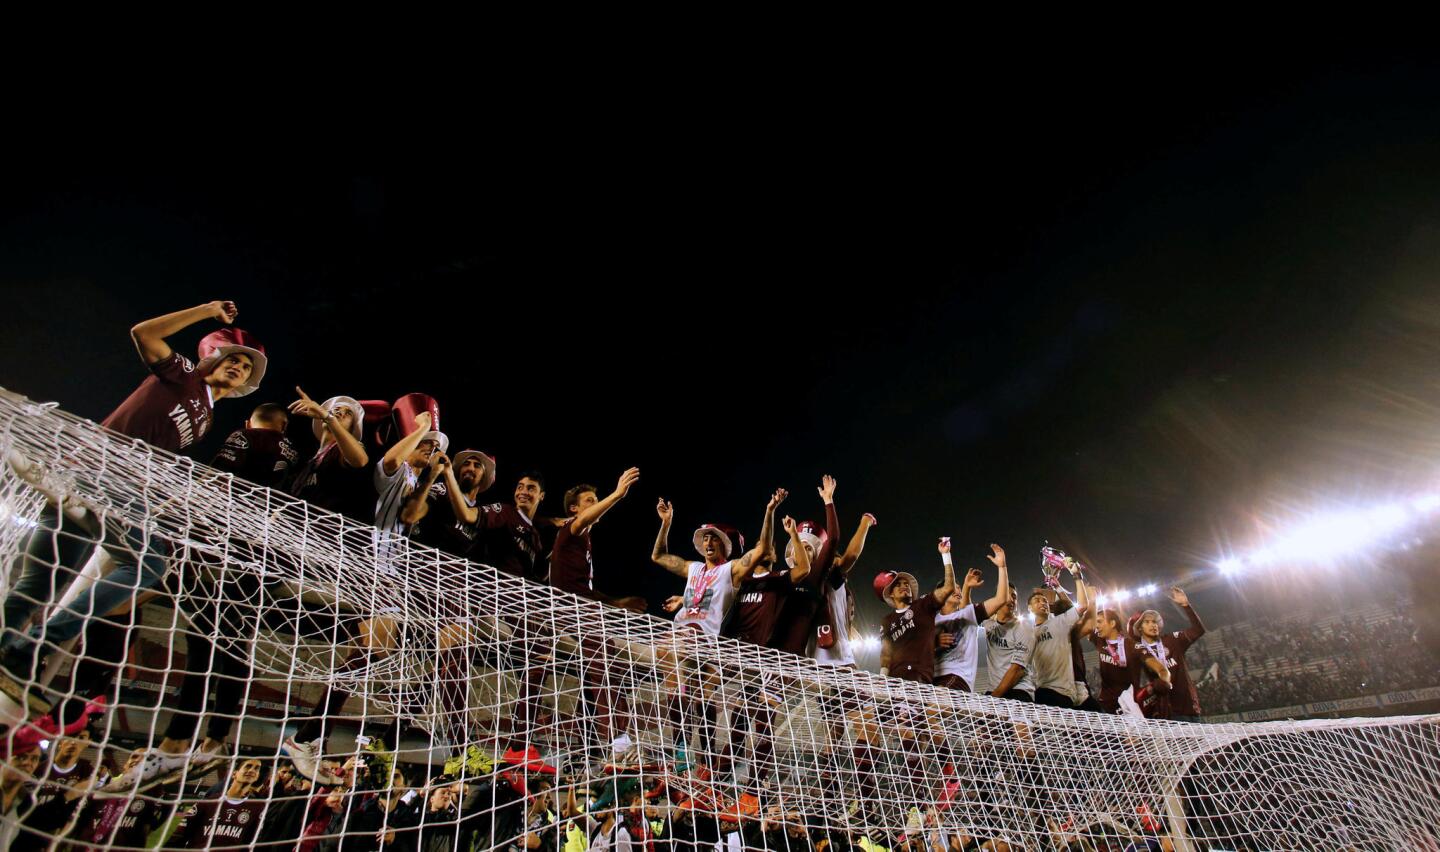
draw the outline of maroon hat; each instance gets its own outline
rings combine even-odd
[[[258,389],[268,364],[263,345],[252,335],[240,328],[228,327],[214,331],[202,338],[198,347],[199,360],[197,367],[202,374],[208,375],[220,361],[230,354],[244,354],[250,357],[252,364],[252,371],[247,381],[235,389],[230,395],[236,397],[248,395]]]
[[[414,431],[414,420],[421,412],[429,412],[431,416],[431,429],[424,439],[436,441],[441,453],[447,452],[449,444],[448,438],[444,433],[439,431],[440,421],[438,402],[431,396],[421,393],[410,393],[397,400],[392,407],[391,412],[398,435],[405,436]]]
[[[818,555],[828,539],[828,531],[822,526],[813,521],[802,521],[797,526],[797,536],[805,543],[810,544],[813,552]],[[785,560],[792,568],[794,565],[794,540],[786,543]],[[815,570],[820,570],[823,566],[811,566]]]

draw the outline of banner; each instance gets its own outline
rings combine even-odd
[[[1250,711],[1204,717],[1206,722],[1219,723],[1240,721],[1253,722],[1312,716],[1327,713],[1349,711],[1379,707],[1389,707],[1425,701],[1440,700],[1440,686],[1411,690],[1401,690],[1383,694]]]

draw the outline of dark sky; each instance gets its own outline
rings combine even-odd
[[[676,584],[648,565],[657,494],[675,500],[679,553],[698,522],[734,522],[753,538],[767,493],[778,485],[793,491],[785,512],[819,518],[818,477],[835,474],[845,536],[867,509],[880,517],[858,579],[890,567],[938,577],[934,537],[952,535],[961,567],[981,566],[990,540],[1008,545],[1022,587],[1038,580],[1035,551],[1046,539],[1084,557],[1115,584],[1177,578],[1325,499],[1366,501],[1434,486],[1440,439],[1440,77],[1435,68],[1375,64],[1330,68],[1075,71],[957,94],[926,117],[858,115],[794,139],[759,121],[707,134],[700,118],[633,142],[597,130],[585,156],[516,161],[421,162],[427,173],[359,178],[280,170],[143,179],[35,178],[6,187],[0,224],[1,385],[99,420],[145,375],[125,332],[137,320],[214,298],[233,299],[272,357],[264,389],[248,401],[291,401],[296,382],[316,397],[392,398],[413,390],[436,395],[455,448],[478,445],[500,457],[499,500],[525,467],[546,472],[552,512],[567,486],[583,479],[608,488],[628,464],[642,467],[642,484],[596,533],[602,584],[663,597]],[[225,403],[208,451],[249,409]],[[188,352],[209,325],[176,337]],[[1217,586],[1207,602],[1224,605],[1235,592]]]

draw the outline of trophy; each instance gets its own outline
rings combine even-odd
[[[1062,550],[1052,547],[1047,544],[1041,550],[1041,565],[1042,571],[1045,576],[1044,585],[1050,589],[1065,592],[1060,583],[1060,571],[1067,571],[1076,578],[1083,579],[1084,565],[1071,557]]]

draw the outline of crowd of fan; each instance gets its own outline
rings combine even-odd
[[[1216,631],[1225,639],[1225,647],[1212,653],[1202,644],[1192,651],[1195,670],[1215,673],[1202,679],[1198,690],[1208,714],[1223,714],[1378,695],[1388,692],[1440,685],[1440,660],[1420,642],[1410,610],[1402,606],[1371,620],[1351,614],[1321,625],[1311,621],[1286,621],[1264,626],[1234,625]]]
[[[8,733],[3,814],[19,814],[34,833],[66,824],[82,844],[122,843],[167,826],[180,849],[267,838],[321,851],[347,835],[346,848],[469,849],[468,837],[515,837],[514,849],[616,847],[686,837],[693,843],[872,849],[877,841],[856,833],[815,837],[750,794],[704,809],[693,791],[657,802],[613,772],[595,801],[577,806],[590,783],[566,783],[563,802],[552,793],[556,773],[526,736],[540,715],[536,696],[523,696],[514,709],[519,729],[484,784],[445,775],[421,780],[370,752],[336,765],[325,738],[350,694],[330,681],[297,731],[278,745],[290,762],[270,774],[260,759],[232,759],[231,726],[243,713],[243,684],[253,677],[253,655],[210,649],[205,636],[237,630],[224,602],[254,597],[262,578],[241,576],[236,587],[202,594],[219,605],[187,609],[182,603],[206,577],[176,582],[168,551],[141,541],[142,531],[111,524],[87,527],[65,511],[63,495],[50,495],[6,596],[0,692],[31,713]],[[558,518],[542,516],[547,484],[538,472],[522,473],[507,501],[481,502],[498,477],[494,456],[474,448],[450,455],[434,400],[416,393],[388,405],[338,395],[317,403],[297,388],[290,405],[261,404],[210,461],[216,467],[374,527],[375,559],[385,562],[411,540],[608,605],[644,612],[644,597],[614,597],[593,588],[592,530],[639,482],[640,471],[627,469],[610,492],[582,483],[565,490]],[[1201,714],[1185,653],[1206,630],[1181,589],[1170,590],[1187,628],[1166,632],[1161,613],[1100,610],[1079,565],[1065,558],[1021,606],[1002,547],[991,545],[995,594],[978,568],[956,577],[948,538],[938,545],[943,576],[928,593],[908,572],[881,572],[872,589],[892,609],[882,624],[882,675],[1049,706],[1193,721]],[[787,545],[776,547],[776,511],[789,494],[777,489],[764,507],[760,533],[750,549],[734,526],[702,523],[689,538],[698,560],[669,551],[674,508],[661,498],[652,561],[685,581],[684,591],[664,602],[681,635],[722,636],[812,658],[823,665],[855,668],[854,598],[848,580],[876,518],[865,514],[843,549],[830,476],[817,489],[824,521],[781,520]],[[80,736],[104,705],[73,698],[52,708],[55,695],[33,677],[59,645],[78,638],[86,650],[64,694],[88,699],[107,695],[134,634],[135,609],[161,593],[175,598],[191,624],[185,674],[164,737],[107,774],[59,772],[74,783],[35,785],[39,742],[55,734]],[[164,338],[205,319],[235,320],[234,303],[215,302],[140,323],[131,335],[152,374],[103,424],[172,452],[191,451],[212,425],[214,403],[257,390],[266,368],[264,349],[248,334],[229,327],[205,337],[196,363],[171,350]],[[676,664],[662,712],[679,738],[696,718],[703,738],[721,713],[702,668],[690,683]],[[230,767],[225,779],[177,829],[160,799],[133,797],[214,766]],[[587,672],[581,711],[599,719],[596,739],[618,745],[627,739],[628,697],[602,685],[605,672]],[[376,612],[347,633],[349,667],[396,652],[404,613]],[[766,785],[773,714],[762,708],[732,715],[731,750],[749,734],[756,740],[749,784]],[[459,617],[438,635],[435,668],[466,684],[472,638],[468,618]],[[880,845],[1006,848],[999,838],[931,837],[943,821],[917,811],[915,830]],[[52,606],[95,545],[114,555],[114,571],[64,605]],[[455,745],[476,741],[463,689],[430,696],[448,710],[451,728],[429,733]],[[287,435],[292,417],[307,419],[318,448],[305,460]],[[1082,648],[1088,642],[1100,650],[1100,689],[1092,693],[1086,681]],[[694,765],[661,773],[684,782],[726,767]],[[715,738],[690,743],[720,764],[734,763]],[[140,811],[116,813],[116,801],[144,803]],[[1058,582],[1065,569],[1073,577],[1074,599]]]

